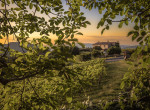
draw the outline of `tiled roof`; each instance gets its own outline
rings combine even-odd
[[[115,44],[117,42],[98,42],[92,45],[106,45],[111,44]]]

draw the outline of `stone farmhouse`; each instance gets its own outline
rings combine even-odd
[[[103,50],[107,50],[109,48],[113,46],[119,46],[119,42],[118,41],[116,42],[112,42],[106,41],[108,42],[98,42],[93,44],[93,47],[98,46],[100,46]]]

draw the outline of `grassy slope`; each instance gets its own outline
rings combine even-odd
[[[92,101],[93,103],[97,103],[101,100],[106,100],[104,99],[109,100],[116,99],[118,95],[118,94],[120,91],[120,86],[121,80],[123,77],[124,73],[128,71],[128,67],[129,65],[124,61],[118,61],[116,62],[110,62],[106,64],[106,69],[107,75],[102,78],[101,81],[100,85],[96,84],[98,85],[93,85],[93,87],[88,89],[86,94],[87,94],[88,97],[89,95],[90,101]],[[82,101],[88,99],[84,97],[85,98],[79,98],[78,100]]]

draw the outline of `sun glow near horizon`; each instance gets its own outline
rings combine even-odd
[[[119,41],[121,45],[137,45],[138,43],[136,41],[132,42],[131,37],[126,37],[128,32],[132,30],[133,26],[132,22],[131,24],[130,22],[128,26],[123,25],[122,29],[118,28],[118,23],[114,23],[111,25],[109,30],[105,30],[102,36],[101,34],[101,30],[105,27],[101,27],[98,29],[96,28],[98,23],[102,17],[103,14],[99,14],[98,9],[94,9],[90,11],[82,7],[81,10],[81,12],[84,12],[84,16],[88,19],[87,20],[91,22],[91,25],[88,25],[87,28],[81,28],[79,31],[83,33],[83,36],[81,36],[75,35],[75,39],[76,38],[80,41],[78,42],[87,43],[94,43],[98,41]],[[32,34],[31,33],[29,40],[32,40],[34,38],[39,38],[40,36],[40,34],[36,32]],[[55,35],[50,35],[50,39],[51,38],[53,42],[57,39],[57,36]],[[16,41],[11,35],[9,41],[10,42],[16,42]],[[6,39],[0,39],[0,42],[3,43],[7,42]],[[122,18],[119,16],[117,16],[115,20],[119,20]],[[66,7],[65,2],[63,2],[64,6],[64,9],[67,9],[67,5]],[[44,17],[47,19],[48,19],[45,15]],[[39,15],[37,16],[42,16],[38,13]]]

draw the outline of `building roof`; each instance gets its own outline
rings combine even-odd
[[[93,44],[94,45],[105,45],[114,44],[118,42],[98,42]]]

